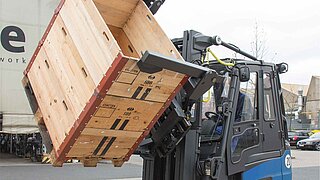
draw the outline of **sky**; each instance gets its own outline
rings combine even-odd
[[[159,24],[170,38],[182,37],[183,31],[192,29],[210,36],[219,35],[223,41],[237,45],[240,49],[250,53],[252,52],[251,44],[254,40],[255,30],[256,23],[259,31],[261,41],[263,41],[266,48],[266,54],[263,60],[277,63],[281,62],[285,62],[289,64],[289,71],[281,76],[281,82],[286,83],[303,84],[308,85],[312,75],[320,76],[320,1],[314,0],[301,1],[293,0],[270,0],[266,1],[256,0],[240,0],[242,1],[230,0],[219,1],[213,0],[166,0],[155,16]],[[219,57],[233,57],[234,53],[217,46],[211,48],[216,52]]]

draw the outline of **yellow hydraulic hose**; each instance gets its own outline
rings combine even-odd
[[[202,102],[206,103],[210,101],[211,97],[211,93],[210,90],[212,89],[210,89],[207,91],[208,95],[207,99],[202,99]]]
[[[212,52],[210,48],[208,48],[207,51],[221,64],[227,66],[233,66],[236,64],[234,63],[227,63],[221,60]]]
[[[221,64],[227,66],[233,66],[236,64],[234,63],[228,63],[221,60],[212,52],[210,48],[207,48],[207,52],[205,56],[201,56],[201,61],[203,64],[206,58],[207,63],[209,63],[209,56],[208,52]],[[210,101],[211,97],[211,94],[210,89],[206,92],[208,93],[208,97],[206,99],[202,99],[202,102],[206,103]]]

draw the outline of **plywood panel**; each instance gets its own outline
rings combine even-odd
[[[99,136],[103,137],[103,136],[120,137],[137,138],[143,133],[139,132],[133,131],[128,131],[122,130],[124,131],[114,130],[98,128],[88,128],[88,127],[83,130],[82,135],[88,135],[95,136],[99,137]]]
[[[47,64],[48,68],[52,69],[56,75],[58,79],[64,93],[67,96],[71,103],[68,108],[73,109],[76,115],[75,118],[80,114],[94,91],[95,87],[93,80],[88,72],[87,68],[84,63],[75,45],[69,35],[69,31],[66,29],[64,24],[60,16],[58,16],[52,29],[52,33],[49,34],[43,46],[48,55]]]
[[[153,51],[161,54],[183,60],[179,53],[174,46],[169,38],[165,34],[151,13],[143,2],[144,1],[140,1],[137,5],[135,9],[126,23],[123,28],[124,31],[135,48],[137,52],[144,52],[147,50]]]
[[[130,149],[136,141],[136,138],[120,137],[100,137],[84,135],[81,135],[74,145],[70,151],[67,156],[70,157],[102,157],[108,159],[120,159],[124,157],[124,156]]]
[[[68,132],[71,126],[70,125],[75,117],[75,115],[69,108],[67,111],[63,102],[64,102],[68,105],[70,102],[63,93],[62,89],[58,80],[52,70],[47,68],[47,66],[45,62],[48,58],[43,48],[39,53],[35,62],[32,67],[30,73],[29,71],[28,77],[35,95],[43,116],[46,125],[53,143],[56,148],[60,146]],[[50,89],[55,89],[55,91],[50,91]]]
[[[141,57],[141,53],[139,56],[139,53],[138,53],[133,45],[128,38],[125,33],[122,29],[120,29],[119,34],[116,40],[117,40],[118,43],[120,47],[122,52],[123,52],[123,54],[130,57],[139,58]]]
[[[99,11],[107,24],[118,27],[123,27],[123,26],[129,17],[136,5],[139,0],[93,0],[96,5]]]
[[[71,37],[75,44],[88,70],[88,74],[92,77],[97,86],[104,75],[106,71],[110,66],[114,59],[117,55],[119,53],[120,49],[116,42],[111,33],[106,26],[100,25],[94,25],[104,23],[102,19],[97,17],[97,12],[92,6],[93,4],[88,3],[84,4],[82,0],[72,0],[70,1],[66,1],[63,7],[60,12],[60,16],[61,16],[65,25],[69,32]],[[91,5],[91,8],[87,7]]]
[[[162,107],[164,105],[161,103],[153,102],[149,102],[145,101],[113,96],[106,96],[103,101],[100,105],[92,118],[91,118],[86,127],[91,128],[96,128],[101,129],[99,128],[111,129],[115,122],[115,121],[119,121],[114,129],[118,129],[127,121],[128,121],[123,130],[130,131],[141,131],[139,132],[145,131],[147,127],[152,119]]]
[[[183,77],[183,75],[168,70],[164,70],[158,73],[151,74],[140,72],[140,71],[136,64],[137,61],[133,60],[128,60],[127,64],[108,93],[108,94],[112,95],[145,100],[159,102],[166,102],[168,98],[174,89],[178,86],[180,82]]]

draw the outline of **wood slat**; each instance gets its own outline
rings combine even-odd
[[[120,29],[118,37],[116,38],[117,42],[120,47],[123,54],[130,57],[139,58],[141,57],[141,53],[139,56],[139,53],[138,53],[133,45],[130,41],[125,33],[122,29]]]
[[[96,86],[97,86],[108,68],[111,64],[118,53],[119,53],[120,49],[108,28],[105,26],[100,25],[99,27],[104,29],[97,29],[97,26],[94,24],[99,24],[104,23],[102,19],[96,17],[98,12],[94,12],[94,7],[89,8],[85,6],[94,5],[89,3],[83,4],[83,0],[70,0],[66,1],[63,7],[60,12],[60,16],[62,17],[64,23],[70,34],[69,34],[74,42],[78,51],[84,62],[88,71],[88,75],[92,77],[94,81]],[[103,34],[105,33],[107,37]]]
[[[111,96],[107,95],[102,102],[98,108],[98,109],[92,118],[91,118],[86,127],[91,128],[98,128],[96,129],[102,128],[111,129],[114,122],[119,118],[120,122],[116,129],[118,129],[125,120],[129,121],[124,130],[131,131],[140,131],[140,132],[144,131],[152,119],[163,105],[162,103],[154,102],[150,102],[132,99],[120,97]]]
[[[71,122],[70,124],[67,120],[73,121],[75,117],[74,113],[71,112],[71,110],[66,110],[63,104],[63,101],[68,104],[70,103],[64,94],[60,85],[59,81],[52,70],[47,68],[45,61],[48,58],[44,50],[45,49],[41,49],[37,57],[38,59],[34,63],[28,75],[29,80],[37,100],[40,109],[45,123],[49,132],[52,142],[55,148],[58,148],[63,141],[65,137],[69,131]],[[55,91],[49,91],[50,89]]]
[[[178,85],[183,77],[184,75],[173,72],[166,70],[164,70],[158,73],[151,74],[140,72],[140,71],[136,64],[138,62],[134,60],[129,60],[122,73],[118,77],[116,81],[109,91],[108,94],[112,95],[125,97],[145,100],[159,102],[166,102],[168,98],[173,91]],[[141,89],[135,97],[135,94],[139,88]]]
[[[96,128],[85,128],[82,133],[82,135],[99,136],[97,137],[101,136],[120,137],[137,138],[142,134],[141,132],[137,131],[123,131],[115,130]]]
[[[43,47],[47,53],[48,57],[47,62],[47,66],[54,72],[58,79],[63,92],[67,96],[71,103],[67,107],[75,111],[75,119],[80,114],[94,91],[95,87],[96,87],[93,80],[90,76],[88,70],[83,61],[74,43],[69,35],[69,31],[67,29],[60,16],[58,16],[53,27],[44,44]]]
[[[107,24],[118,27],[122,28],[125,23],[129,17],[139,0],[93,0],[96,5],[100,13],[106,22]]]
[[[97,154],[98,155],[93,155],[94,152],[99,144],[103,138],[104,137],[95,136],[81,135],[73,146],[69,153],[68,153],[67,157],[97,157],[97,156],[109,159],[113,159],[122,158],[129,150],[135,142],[136,138],[121,137],[117,137],[113,142],[112,145],[105,154],[104,156],[101,156],[104,150],[107,146],[112,138],[113,137],[108,137],[99,150]]]
[[[131,42],[135,48],[137,52],[145,52],[146,50],[150,50],[164,55],[173,57],[180,60],[184,60],[183,59],[168,37],[165,34],[155,19],[152,14],[146,6],[143,1],[139,1],[135,9],[126,23],[123,28],[124,31]]]

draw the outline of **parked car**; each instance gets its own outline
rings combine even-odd
[[[320,132],[320,130],[313,130],[308,133],[309,135],[310,136],[318,132]]]
[[[292,146],[296,146],[298,141],[305,139],[307,139],[309,137],[308,132],[309,131],[289,131],[288,134],[288,139],[291,147]]]
[[[317,133],[316,133],[312,135],[307,139],[302,140],[298,141],[297,146],[298,148],[303,149],[313,149],[319,151],[320,151],[320,132],[319,132]]]

